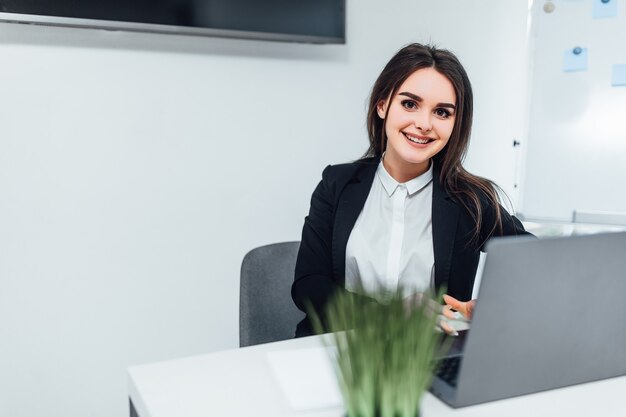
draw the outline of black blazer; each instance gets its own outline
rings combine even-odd
[[[293,300],[299,309],[306,312],[307,299],[318,314],[322,313],[326,303],[334,291],[345,291],[345,267],[346,245],[352,229],[365,203],[373,182],[380,158],[368,158],[351,163],[325,167],[322,177],[312,196],[310,211],[305,220],[295,271],[295,278],[291,291]],[[469,212],[446,193],[439,181],[438,168],[435,164],[433,175],[432,225],[435,271],[435,285],[438,290],[443,285],[447,285],[447,293],[460,300],[470,300],[480,254],[484,243],[489,237],[489,231],[494,221],[495,210],[485,200],[483,204],[483,228],[478,239],[472,240],[475,224]],[[504,235],[527,234],[520,221],[501,208]],[[296,337],[313,334],[309,323],[306,317],[296,328]]]

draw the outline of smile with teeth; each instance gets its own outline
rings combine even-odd
[[[433,141],[433,139],[425,138],[424,139],[413,136],[403,132],[404,136],[410,141],[417,144],[425,144],[429,143]]]

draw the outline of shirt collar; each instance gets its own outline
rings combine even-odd
[[[398,183],[387,171],[384,166],[381,158],[376,175],[380,180],[388,196],[392,196],[398,186],[404,184],[409,195],[413,195],[428,185],[433,180],[433,163],[431,162],[428,170],[424,173],[404,183]]]

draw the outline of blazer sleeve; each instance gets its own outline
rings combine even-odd
[[[291,290],[292,299],[297,307],[308,315],[310,307],[314,310],[323,323],[325,322],[324,313],[325,306],[332,296],[338,292],[342,292],[347,296],[357,298],[362,301],[375,302],[372,298],[347,291],[344,286],[344,271],[337,271],[341,276],[335,275],[333,260],[333,230],[337,205],[342,188],[338,175],[332,166],[327,166],[322,175],[322,179],[314,191],[311,200],[310,211],[304,222],[301,241],[296,263],[294,280]]]
[[[491,237],[506,236],[534,236],[530,232],[526,231],[521,221],[511,214],[501,205],[499,205],[501,217],[501,228],[496,228],[496,231],[486,230],[486,229],[495,223],[495,208],[491,205],[487,205],[485,209],[485,215],[483,221],[483,226],[481,234],[481,240],[482,244],[480,250],[484,252],[486,243]]]
[[[305,220],[302,232],[302,237],[296,263],[294,282],[291,291],[292,297],[297,307],[306,313],[310,303],[316,312],[321,312],[327,301],[336,290],[340,288],[338,284],[333,278],[332,245],[333,226],[335,207],[335,188],[328,177],[330,165],[323,171],[322,179],[313,192],[309,213]]]

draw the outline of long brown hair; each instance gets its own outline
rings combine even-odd
[[[433,162],[439,173],[440,182],[447,193],[466,208],[476,224],[473,239],[478,239],[483,225],[483,206],[481,200],[486,198],[488,205],[493,207],[495,221],[490,228],[485,240],[497,231],[503,228],[498,191],[502,190],[490,180],[474,175],[465,170],[462,163],[468,148],[472,124],[473,102],[472,87],[466,72],[456,56],[448,50],[435,48],[435,46],[414,43],[404,47],[395,54],[387,64],[374,84],[370,97],[367,118],[367,123],[370,145],[365,157],[381,157],[386,148],[387,142],[385,127],[389,105],[384,120],[378,116],[377,107],[380,102],[393,98],[404,81],[417,70],[425,68],[433,68],[446,77],[453,85],[456,95],[456,116],[452,133],[448,143],[438,154],[433,157]]]

